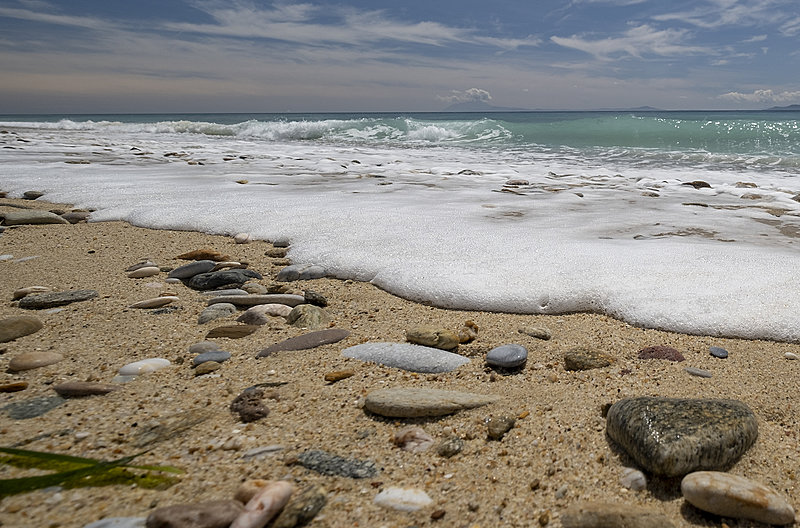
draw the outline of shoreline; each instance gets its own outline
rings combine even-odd
[[[108,395],[72,398],[39,418],[2,421],[3,445],[111,460],[135,453],[136,431],[145,424],[196,410],[207,415],[201,422],[154,445],[136,464],[177,466],[185,471],[167,491],[118,486],[30,492],[1,499],[0,520],[5,527],[36,525],[80,528],[103,517],[145,516],[156,507],[232,498],[241,481],[253,478],[292,480],[299,489],[316,483],[327,490],[328,502],[310,526],[493,526],[528,526],[547,516],[550,526],[560,526],[560,513],[578,502],[633,503],[667,515],[678,526],[703,526],[714,518],[686,505],[672,482],[654,479],[647,490],[631,491],[620,484],[621,471],[631,462],[608,444],[601,407],[625,397],[646,396],[738,399],[751,407],[759,419],[759,440],[729,472],[769,485],[794,504],[799,504],[794,472],[800,457],[795,447],[797,424],[792,398],[799,362],[786,360],[786,352],[800,355],[800,344],[687,335],[637,327],[598,314],[530,315],[440,309],[401,299],[370,284],[326,278],[284,283],[292,293],[309,289],[326,297],[332,326],[352,332],[343,341],[311,349],[254,357],[264,347],[307,332],[274,317],[249,337],[215,339],[232,357],[214,373],[195,377],[187,347],[202,340],[212,327],[234,323],[236,315],[201,325],[196,320],[208,297],[181,284],[165,284],[166,272],[140,280],[126,277],[125,269],[146,257],[163,267],[180,267],[179,254],[206,247],[225,253],[264,275],[254,282],[270,287],[286,260],[264,254],[274,246],[262,241],[236,245],[232,237],[140,228],[121,222],[9,227],[0,236],[0,255],[14,255],[0,262],[0,318],[35,314],[45,325],[38,332],[0,345],[0,385],[26,380],[26,390],[0,394],[0,407],[23,400],[54,395],[53,386],[66,381],[110,382],[121,365],[151,357],[169,358],[171,366],[140,377]],[[458,349],[470,362],[447,374],[419,374],[342,357],[341,349],[365,342],[404,342],[406,329],[427,323],[457,332],[469,319],[478,326],[478,339]],[[498,396],[497,403],[435,419],[386,419],[367,414],[360,406],[366,393],[382,388],[408,386],[455,390]],[[344,457],[372,460],[382,471],[366,479],[324,476],[295,463],[300,453],[320,448]],[[97,299],[70,304],[54,314],[22,309],[10,303],[15,289],[39,285],[61,291],[91,288],[100,292]],[[463,452],[445,459],[432,450],[414,454],[395,447],[391,437],[406,425],[420,425],[436,442],[453,435],[465,441]],[[241,425],[227,407],[247,386],[277,382],[266,401],[271,413],[261,421]],[[434,504],[412,514],[383,509],[371,501],[380,490],[392,486],[423,488]],[[511,342],[525,346],[530,354],[525,368],[511,375],[486,368],[483,357],[490,349]],[[600,350],[616,359],[610,367],[574,373],[563,368],[564,352],[583,345]],[[59,352],[65,359],[53,365],[12,374],[5,370],[11,358],[32,350]],[[160,314],[128,308],[131,304],[163,293],[176,294],[178,310]],[[656,345],[674,346],[687,358],[682,363],[636,359],[639,349]],[[487,441],[485,421],[492,416],[515,416],[516,424],[501,441]],[[71,209],[61,204],[3,198],[0,202],[45,209]],[[519,332],[520,327],[547,327],[553,338],[544,341]],[[252,448],[279,445],[283,448],[257,458],[242,458]],[[355,375],[332,384],[323,380],[326,373],[351,369]],[[712,372],[712,378],[693,377],[683,370],[687,365]],[[710,357],[709,346],[721,346],[731,353],[725,360]],[[26,475],[25,471],[1,465],[2,479]],[[749,527],[748,521],[726,521],[730,527]],[[439,509],[446,513],[438,521],[430,516]],[[0,203],[0,213],[14,209]]]

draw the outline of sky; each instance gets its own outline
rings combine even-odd
[[[496,106],[544,110],[652,107],[667,109],[756,109],[800,103],[800,2],[796,0],[392,0],[358,0],[287,2],[248,0],[0,0],[0,113],[322,112],[439,111],[453,103],[480,101]]]

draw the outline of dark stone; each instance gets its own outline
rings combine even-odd
[[[44,309],[51,308],[88,300],[98,297],[99,293],[95,290],[73,290],[75,291],[45,293],[30,295],[25,297],[19,301],[19,307],[27,309]]]
[[[169,272],[167,278],[188,279],[196,275],[204,273],[210,273],[212,269],[216,266],[216,262],[212,260],[197,260],[199,261],[194,261],[174,269]]]
[[[274,352],[283,351],[292,351],[309,349],[328,344],[335,343],[344,339],[350,335],[349,331],[341,329],[329,329],[309,333],[282,341],[272,345],[262,350],[258,353],[257,357],[264,357],[268,356]]]
[[[59,396],[49,396],[47,397],[39,397],[12,403],[1,408],[0,410],[6,411],[9,417],[14,420],[31,419],[42,415],[63,404],[66,400]]]
[[[463,450],[465,444],[464,440],[456,436],[450,436],[441,441],[436,448],[438,454],[443,457],[449,458],[459,453]]]
[[[233,500],[218,500],[201,503],[175,505],[159,508],[152,511],[146,520],[145,528],[228,528],[244,510],[244,506],[240,502]]]
[[[704,181],[698,180],[695,181],[689,182],[683,182],[682,185],[695,187],[693,188],[697,189],[706,188],[711,188],[710,184]]]
[[[251,388],[245,390],[234,399],[230,406],[231,412],[238,414],[241,421],[245,423],[253,422],[264,418],[269,415],[269,410],[263,403],[264,393],[262,389],[256,388]]]
[[[350,478],[369,478],[375,476],[378,470],[374,462],[368,460],[364,461],[355,459],[348,459],[319,450],[310,450],[301,454],[298,458],[298,463],[304,467],[324,475],[333,476],[340,476]]]
[[[203,363],[208,362],[212,362],[221,363],[227,361],[232,356],[229,352],[221,350],[214,350],[210,351],[204,352],[192,359],[193,366],[198,366]]]
[[[572,371],[587,370],[606,367],[610,365],[615,359],[600,351],[584,347],[579,347],[568,351],[564,357],[564,366],[565,370]]]
[[[325,307],[329,304],[327,298],[322,295],[318,293],[313,291],[308,290],[304,292],[304,296],[306,303],[321,307]]]
[[[327,501],[327,496],[325,490],[320,486],[310,486],[297,496],[293,495],[289,502],[270,526],[270,528],[292,528],[308,524],[319,512],[323,508]]]
[[[680,362],[685,360],[684,356],[676,349],[668,346],[655,345],[657,346],[652,346],[641,349],[638,353],[638,359],[661,359],[676,362]]]
[[[30,200],[35,200],[43,196],[44,196],[45,193],[41,191],[31,190],[29,191],[25,191],[23,194],[23,199]]]
[[[743,455],[756,441],[758,434],[758,425],[756,417],[746,405],[736,400],[677,399],[654,397],[640,397],[621,400],[610,407],[607,416],[607,434],[615,441],[644,469],[654,474],[669,477],[681,476],[693,471],[710,470],[725,470]]]
[[[237,285],[238,288],[250,279],[263,279],[262,275],[250,269],[242,269],[238,268],[206,273],[201,273],[193,276],[185,281],[188,287],[198,290],[210,290],[229,285]]]
[[[74,224],[87,221],[91,213],[87,211],[75,211],[69,212],[60,215],[63,219],[67,220],[70,224]]]

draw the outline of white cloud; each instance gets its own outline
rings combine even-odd
[[[668,13],[653,16],[652,19],[658,21],[677,21],[707,29],[714,29],[729,26],[739,25],[750,26],[776,23],[784,19],[786,15],[782,10],[783,6],[790,7],[794,5],[794,0],[708,0],[703,4],[698,5],[691,10]]]
[[[800,101],[800,91],[783,91],[777,92],[770,89],[755,89],[752,93],[730,92],[720,95],[719,98],[727,100],[739,102],[776,103],[786,103],[794,101]]]
[[[491,94],[486,90],[475,88],[471,88],[462,91],[452,90],[447,96],[437,96],[438,100],[450,103],[481,102],[489,102],[492,98]]]
[[[645,55],[674,56],[697,54],[712,54],[711,50],[701,47],[689,46],[682,43],[690,36],[688,30],[668,29],[658,30],[646,24],[630,28],[622,36],[599,39],[584,38],[576,35],[569,37],[551,37],[552,41],[561,46],[576,49],[590,54],[601,60],[609,60],[623,56],[630,56],[640,58]]]

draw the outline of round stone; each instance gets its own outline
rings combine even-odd
[[[515,368],[523,366],[527,362],[528,352],[526,348],[517,344],[507,344],[496,347],[489,351],[486,357],[486,362],[489,366],[503,368]]]
[[[709,348],[709,350],[710,354],[714,357],[718,358],[723,359],[727,358],[729,354],[728,351],[723,348],[714,346],[713,346]]]

